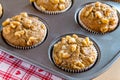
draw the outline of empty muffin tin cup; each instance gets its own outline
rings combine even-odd
[[[86,67],[83,69],[77,70],[73,70],[65,68],[56,64],[53,57],[53,50],[54,46],[57,42],[61,41],[61,38],[66,36],[67,35],[73,35],[74,34],[79,35],[77,36],[83,38],[88,37],[81,34],[73,33],[68,33],[70,34],[66,34],[59,37],[54,40],[53,41],[50,45],[48,51],[48,55],[51,62],[51,63],[60,69],[66,72],[75,73],[79,73],[84,72],[91,69],[92,68],[96,65],[97,65],[98,61],[99,63],[100,57],[101,52],[99,48],[100,47],[96,44],[97,43],[90,38],[90,41],[92,41],[95,48],[97,52],[97,59],[96,57],[95,62],[87,67]]]

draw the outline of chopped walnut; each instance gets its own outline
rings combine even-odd
[[[84,15],[85,17],[89,17],[87,16],[91,13],[88,11],[86,11]]]
[[[15,28],[17,28],[15,27],[17,26],[12,23],[10,23],[10,27],[14,29]]]
[[[41,24],[41,27],[44,31],[46,28],[44,24]]]
[[[24,17],[28,17],[28,14],[26,12],[23,12],[19,14]]]
[[[107,24],[109,23],[109,20],[106,18],[102,18],[101,21],[102,23]]]
[[[108,31],[108,27],[106,26],[104,26],[100,28],[101,32],[104,33]]]
[[[66,45],[63,45],[62,48],[63,50],[67,49]]]
[[[62,3],[65,3],[65,0],[58,0]]]
[[[101,3],[99,2],[95,2],[95,5],[96,7],[100,7]]]
[[[25,28],[30,28],[31,24],[32,24],[32,20],[28,19],[29,18],[24,18],[23,22],[22,22]]]
[[[22,37],[20,36],[24,35],[25,31],[24,33],[24,30],[20,30],[22,31],[17,31],[15,32],[15,36]]]
[[[76,43],[76,42],[75,38],[70,38],[68,41],[68,43]]]
[[[65,39],[68,41],[71,37],[72,38],[71,36],[67,35]]]
[[[91,57],[88,58],[88,59],[90,63],[93,63],[94,61],[95,60]]]
[[[91,6],[87,9],[89,12],[93,12],[92,11],[94,7],[92,6]]]
[[[61,40],[62,44],[64,44],[68,41],[64,38],[62,38],[62,42]]]
[[[114,25],[116,23],[115,18],[110,18],[109,20],[109,24],[112,25]]]
[[[60,10],[64,10],[65,9],[65,5],[63,4],[59,4],[59,8]]]
[[[57,64],[61,64],[62,60],[60,59],[55,55],[54,57],[56,65]]]
[[[13,20],[21,22],[22,20],[22,16],[21,15],[17,15],[12,18]]]
[[[95,13],[95,17],[98,18],[102,18],[103,17],[101,13],[102,12],[96,11]]]
[[[72,37],[76,38],[77,40],[78,36],[75,34],[74,33]]]
[[[83,46],[90,46],[92,43],[87,36],[82,42]]]
[[[3,27],[8,26],[6,25],[10,24],[10,19],[9,18],[5,20],[2,24]]]
[[[110,16],[111,12],[111,10],[110,9],[106,9],[106,11],[104,11],[105,16]]]
[[[72,52],[76,51],[77,47],[77,44],[72,44],[70,47],[70,48]]]
[[[70,57],[70,53],[69,55],[66,51],[65,53],[64,50],[61,50],[59,53],[59,57],[62,58],[64,58],[65,59]]]
[[[84,67],[86,66],[82,63],[80,62],[82,61],[76,61],[75,65],[81,67],[79,68]]]
[[[14,21],[10,22],[10,23],[16,26],[20,26],[22,24],[18,21]]]
[[[31,3],[35,1],[36,0],[30,0]]]
[[[59,0],[49,0],[54,4],[58,4],[59,2]]]
[[[30,37],[27,42],[27,46],[28,44],[29,46],[35,44],[36,42],[36,38],[34,37]]]
[[[44,12],[46,10],[45,7],[41,6],[40,7]]]
[[[11,29],[10,27],[6,28],[3,27],[3,31],[5,34],[9,34]]]

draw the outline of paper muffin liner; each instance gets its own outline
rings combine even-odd
[[[25,50],[34,48],[40,45],[46,40],[48,33],[48,31],[47,31],[45,36],[42,41],[32,46],[25,46],[27,47],[17,46],[12,44],[3,37],[3,34],[1,34],[2,37],[4,41],[5,42],[12,47],[13,47],[17,49]]]
[[[90,65],[87,67],[83,68],[79,70],[74,70],[76,69],[73,70],[65,68],[56,64],[53,58],[53,48],[54,44],[56,44],[59,40],[60,42],[61,38],[67,35],[70,35],[75,34],[77,33],[69,33],[71,34],[67,34],[59,37],[55,40],[54,39],[50,46],[48,50],[48,53],[50,61],[57,67],[62,70],[66,72],[75,73],[79,73],[87,71],[94,67],[96,64],[97,63],[99,62],[101,52],[98,45],[97,45],[95,41],[93,41],[90,37],[91,42],[92,41],[95,48],[97,52],[97,56],[94,63]],[[77,34],[79,36],[83,38],[87,37],[88,36],[80,35],[82,34]]]
[[[86,26],[85,25],[81,20],[80,17],[80,15],[84,7],[84,6],[95,2],[91,2],[89,3],[88,3],[83,6],[82,7],[78,12],[76,17],[77,19],[78,24],[84,29],[89,32],[94,34],[98,34],[102,35],[115,31],[118,27],[120,22],[120,18],[118,10],[116,8],[118,18],[118,22],[117,25],[114,30],[110,31],[104,33],[95,31]],[[108,5],[112,7],[113,9],[114,7],[109,4],[106,5]],[[107,3],[103,3],[105,4]]]
[[[84,72],[92,68],[92,66],[93,68],[97,61],[97,58],[95,62],[95,63],[92,64],[88,67],[82,68],[84,69],[77,70],[73,70],[65,68],[54,63],[56,67],[57,67],[62,70],[66,72],[75,73],[79,73]]]
[[[66,9],[59,11],[47,11],[43,10],[38,6],[37,5],[35,2],[32,2],[32,4],[36,10],[37,9],[38,11],[42,11],[40,12],[51,15],[54,15],[65,12],[69,9],[70,9],[71,5],[72,7],[73,1],[72,0],[68,0],[70,1],[68,7]]]
[[[17,49],[25,50],[34,48],[42,44],[46,39],[48,35],[48,25],[45,20],[44,20],[41,18],[37,16],[32,14],[28,14],[29,16],[38,17],[41,22],[45,25],[46,29],[45,35],[43,39],[38,43],[34,45],[30,46],[24,46],[26,47],[21,46],[17,46],[12,44],[3,37],[3,32],[1,30],[1,35],[3,40],[9,45]]]

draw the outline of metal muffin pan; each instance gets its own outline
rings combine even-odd
[[[55,15],[47,15],[36,10],[29,2],[29,0],[0,0],[4,9],[4,14],[2,18],[0,20],[0,24],[7,18],[8,18],[20,13],[21,12],[27,12],[35,15],[40,17],[47,22],[48,26],[48,35],[44,43],[37,47],[29,50],[22,50],[16,49],[12,47],[5,43],[1,36],[0,41],[0,49],[5,50],[3,51],[9,52],[9,54],[13,55],[24,60],[25,60],[29,61],[35,65],[42,67],[43,69],[63,78],[71,80],[86,80],[91,79],[101,74],[102,73],[112,65],[112,63],[116,61],[120,55],[120,36],[119,38],[120,32],[120,26],[114,31],[110,33],[103,35],[101,35],[93,34],[81,28],[80,25],[75,22],[75,14],[78,9],[84,4],[90,2],[90,0],[74,0],[74,2],[71,8],[67,11],[61,14]],[[66,72],[56,67],[55,65],[51,64],[51,62],[49,59],[48,54],[48,50],[49,46],[51,43],[55,38],[65,34],[71,33],[75,33],[73,32],[85,35],[89,37],[95,41],[99,47],[101,52],[101,58],[99,59],[99,63],[95,63],[97,64],[91,69],[85,72],[79,73],[72,73]],[[111,5],[118,9],[119,13],[120,11],[120,5],[119,3],[109,2],[107,1],[106,3]],[[92,0],[92,2],[95,1],[97,0]]]

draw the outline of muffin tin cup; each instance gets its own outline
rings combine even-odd
[[[119,24],[120,24],[120,16],[118,10],[116,9],[117,12],[117,16],[118,16],[118,22],[116,28],[113,30],[108,32],[102,33],[102,32],[96,32],[97,31],[91,30],[91,29],[84,25],[84,23],[81,21],[81,19],[80,19],[80,15],[85,5],[87,5],[95,2],[89,2],[89,3],[87,3],[81,6],[81,8],[77,11],[77,13],[76,13],[76,20],[77,20],[77,22],[82,28],[91,33],[93,33],[93,34],[100,34],[100,35],[103,35],[108,33],[110,33],[114,31],[119,27]],[[111,6],[112,8],[115,8],[109,4],[107,4],[108,5]],[[104,2],[101,2],[104,3]],[[106,3],[105,3],[106,4]]]
[[[47,11],[43,10],[38,6],[37,5],[35,2],[32,2],[33,7],[39,11],[46,14],[53,15],[54,15],[66,12],[68,10],[69,10],[73,3],[73,0],[69,0],[72,2],[70,2],[68,7],[64,10],[58,11]]]
[[[17,49],[25,50],[34,48],[41,45],[46,39],[48,35],[48,25],[46,21],[41,18],[37,16],[32,14],[27,14],[30,16],[36,17],[39,18],[40,21],[43,22],[44,26],[45,24],[46,29],[46,33],[44,34],[46,34],[42,40],[40,40],[42,41],[32,46],[25,46],[27,47],[17,46],[12,44],[3,37],[3,32],[1,32],[1,35],[3,39],[5,42],[6,43],[12,47],[13,47]]]
[[[92,68],[97,64],[95,63],[98,63],[100,58],[101,52],[98,45],[97,45],[95,41],[90,38],[91,42],[92,41],[95,48],[97,52],[97,57],[94,63],[87,67],[79,70],[73,70],[65,68],[56,64],[55,63],[53,57],[52,53],[53,55],[53,48],[54,44],[61,40],[61,38],[66,36],[67,35],[77,34],[78,36],[84,38],[88,36],[86,36],[81,34],[73,33],[68,33],[70,34],[66,34],[59,37],[54,40],[53,41],[50,45],[48,51],[48,55],[51,62],[51,63],[60,69],[67,72],[74,73],[79,73],[84,72],[91,69]]]

